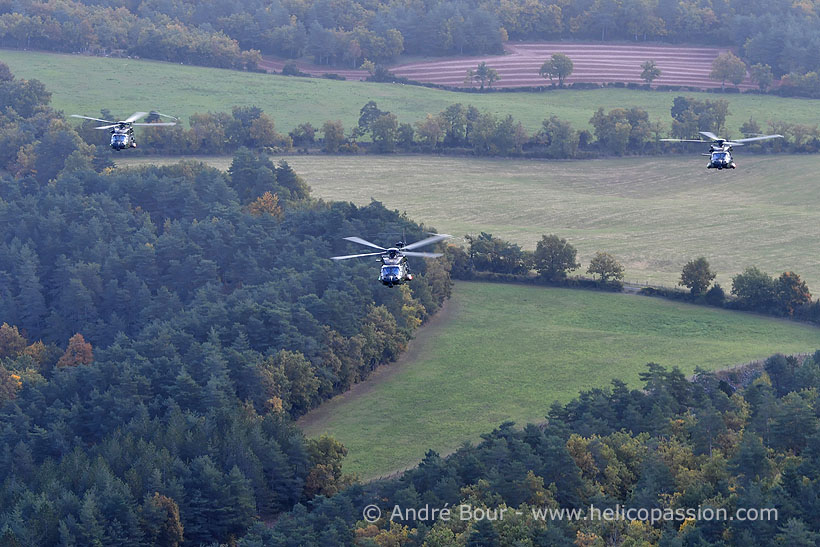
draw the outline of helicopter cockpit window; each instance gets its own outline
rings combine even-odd
[[[382,275],[387,276],[398,276],[400,275],[398,266],[383,266],[382,269]]]
[[[727,156],[728,155],[724,152],[718,152],[713,155],[713,159],[716,160],[725,160]]]
[[[112,136],[112,142],[124,142],[125,140],[125,135],[119,134],[115,134],[113,135]]]

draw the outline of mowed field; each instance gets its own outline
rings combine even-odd
[[[649,362],[678,367],[689,376],[696,368],[717,369],[765,357],[776,352],[808,352],[820,348],[820,329],[776,319],[678,303],[646,297],[563,289],[459,282],[444,312],[444,320],[421,330],[406,359],[377,371],[372,379],[322,405],[298,422],[310,437],[329,433],[349,447],[344,471],[359,473],[365,480],[416,464],[430,448],[445,454],[510,419],[521,425],[543,421],[553,401],[568,402],[581,390],[608,385],[613,378],[619,378],[632,387],[640,387],[639,375]]]
[[[573,73],[567,78],[566,83],[602,83],[618,82],[643,84],[641,63],[653,59],[662,72],[652,85],[692,86],[706,89],[720,87],[722,83],[709,78],[713,61],[721,54],[727,52],[728,48],[638,44],[551,42],[509,42],[504,44],[505,54],[470,57],[426,58],[418,61],[402,63],[389,67],[394,74],[416,81],[458,87],[469,87],[464,81],[468,70],[476,68],[483,61],[496,70],[501,79],[492,86],[498,88],[511,88],[549,85],[553,82],[541,77],[539,73],[542,63],[556,53],[566,54],[573,62]],[[310,63],[296,62],[302,72],[318,76],[331,71],[350,80],[363,80],[370,75],[364,70],[318,66]],[[281,71],[287,60],[265,57],[261,66],[270,71]],[[738,87],[745,90],[755,87],[748,76]]]
[[[473,69],[482,62],[495,69],[501,78],[492,87],[507,88],[548,85],[554,83],[541,77],[539,73],[542,63],[556,53],[566,54],[573,61],[573,71],[566,81],[567,85],[578,82],[595,83],[623,82],[643,84],[641,63],[652,59],[661,70],[661,75],[652,85],[693,86],[703,88],[721,87],[721,83],[709,78],[713,61],[728,50],[724,48],[657,45],[546,42],[530,43],[505,43],[506,55],[433,60],[400,65],[390,68],[396,75],[423,82],[466,87],[464,80],[468,70]],[[744,90],[754,87],[748,78],[739,87]]]
[[[518,243],[531,251],[543,234],[554,233],[566,238],[578,248],[583,271],[596,250],[612,253],[626,266],[626,280],[675,285],[685,262],[700,256],[707,257],[725,289],[731,289],[731,277],[752,264],[775,276],[787,270],[800,274],[814,292],[820,294],[820,191],[820,156],[754,156],[738,151],[736,171],[708,171],[696,145],[691,156],[633,158],[583,161],[548,161],[417,156],[288,156],[283,158],[311,185],[314,195],[329,200],[347,200],[364,206],[374,198],[389,208],[407,212],[410,218],[459,237],[484,231]],[[178,158],[126,158],[124,154],[117,157],[120,165],[177,162]],[[231,158],[199,158],[221,169],[227,169]],[[379,234],[349,234],[377,239]]]
[[[424,119],[427,113],[437,114],[453,103],[473,104],[481,110],[502,116],[511,115],[530,132],[538,131],[543,120],[555,115],[572,123],[576,129],[591,128],[588,121],[599,106],[605,109],[639,107],[647,111],[652,119],[671,125],[670,110],[674,97],[682,93],[620,89],[564,90],[506,93],[460,93],[405,85],[290,77],[145,61],[10,50],[0,50],[0,60],[8,64],[17,77],[41,79],[53,94],[52,105],[70,114],[97,115],[103,107],[119,118],[140,110],[157,110],[180,117],[186,122],[192,113],[228,111],[234,106],[259,106],[274,119],[278,130],[286,133],[301,123],[309,122],[319,129],[326,120],[341,120],[348,131],[357,123],[361,107],[370,100],[376,101],[380,109],[395,113],[401,122],[413,123]],[[702,100],[724,98],[731,104],[727,124],[730,134],[737,135],[740,125],[752,117],[765,129],[769,119],[810,125],[820,123],[820,100],[798,99],[756,95],[684,93]]]

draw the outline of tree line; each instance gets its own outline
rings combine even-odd
[[[816,411],[820,374],[820,350],[809,357],[774,355],[753,372],[717,374],[700,370],[690,382],[679,369],[650,364],[640,376],[642,389],[632,389],[617,379],[608,388],[585,391],[566,405],[544,401],[546,423],[518,428],[509,422],[486,434],[477,445],[466,445],[446,458],[430,450],[418,466],[394,479],[350,487],[334,496],[302,504],[279,519],[272,530],[256,526],[241,544],[311,545],[332,544],[387,545],[761,545],[815,545],[820,539],[819,506],[814,492],[820,478],[820,424]],[[534,518],[532,509],[578,509],[587,517],[590,504],[598,508],[643,508],[673,512],[681,508],[722,509],[731,517],[737,509],[776,509],[778,518],[712,520],[677,517],[662,521]],[[452,510],[449,520],[433,515],[388,519],[395,505],[405,508],[446,507]],[[462,504],[497,514],[505,509],[504,519],[462,520],[457,515]],[[371,524],[362,520],[362,509],[371,502],[380,506],[383,516]]]
[[[144,146],[137,153],[171,155],[202,154],[230,154],[242,146],[269,153],[322,151],[331,154],[449,153],[482,156],[509,156],[565,159],[610,156],[685,153],[683,149],[660,143],[659,139],[667,134],[679,138],[699,138],[698,130],[725,133],[729,104],[726,99],[702,100],[678,95],[670,108],[671,124],[667,125],[658,120],[650,120],[649,114],[639,107],[596,110],[590,119],[592,130],[574,128],[571,123],[556,116],[544,120],[537,131],[530,133],[510,115],[502,116],[460,103],[453,104],[436,114],[429,114],[413,123],[401,122],[394,113],[380,109],[375,101],[370,101],[361,108],[357,124],[347,129],[340,120],[327,120],[318,128],[309,122],[301,123],[286,134],[276,131],[274,120],[257,107],[234,107],[231,113],[212,113],[191,115],[188,130],[179,125],[169,128],[141,128],[140,142]],[[809,153],[820,151],[820,128],[816,125],[769,121],[767,130],[785,135],[783,139],[764,144],[755,143],[748,146],[750,152],[772,151],[776,152]],[[85,121],[77,131],[87,144],[106,147],[107,135],[93,129],[97,122]],[[745,136],[759,135],[762,126],[751,118],[738,129]],[[103,109],[101,116],[105,118],[111,114]]]
[[[729,308],[795,318],[820,324],[820,300],[814,301],[808,286],[797,273],[790,271],[783,272],[780,276],[774,277],[754,266],[750,267],[732,277],[732,286],[728,295],[718,283],[712,284],[717,274],[704,256],[688,261],[683,267],[679,284],[689,289],[689,298],[697,303],[702,303]],[[644,293],[676,297],[674,292],[655,289],[646,289]]]
[[[590,260],[586,270],[582,269],[574,245],[555,234],[543,235],[533,251],[522,249],[519,245],[482,231],[479,235],[466,234],[467,249],[450,244],[445,249],[454,279],[473,279],[581,286],[618,291],[623,289],[624,267],[615,256],[604,251],[597,251]],[[786,271],[776,278],[753,266],[734,276],[728,294],[719,284],[713,283],[717,274],[704,256],[689,261],[682,267],[679,285],[688,289],[688,291],[655,287],[641,289],[641,294],[688,301],[696,303],[796,319],[820,324],[820,300],[813,300],[808,286],[797,273]],[[593,278],[569,275],[580,269]]]
[[[153,9],[129,10],[129,2],[113,2],[106,6],[96,2],[85,3],[72,0],[51,0],[47,2],[25,0],[21,2],[0,4],[0,46],[23,49],[46,50],[74,53],[79,52],[100,55],[143,57],[156,60],[234,69],[255,70],[262,59],[258,50],[241,50],[237,41],[221,31],[207,25],[184,24],[172,14],[159,12]]]
[[[25,0],[0,5],[0,44],[11,47],[91,52],[97,54],[122,53],[150,58],[215,66],[255,69],[261,52],[295,59],[309,54],[319,64],[334,64],[358,67],[365,59],[387,63],[403,53],[414,55],[454,55],[500,53],[506,40],[592,40],[692,42],[736,47],[749,67],[767,67],[776,79],[788,74],[787,84],[793,92],[803,86],[791,84],[802,78],[817,79],[820,61],[814,53],[820,46],[819,15],[810,3],[797,7],[789,0],[766,2],[700,0],[696,1],[606,0],[571,2],[556,0],[512,0],[507,2],[436,0],[422,3],[404,2],[375,3],[362,0],[285,2],[281,0],[248,0],[189,2],[175,0],[159,3],[142,0],[109,2],[104,8],[95,0],[60,0],[49,2]]]

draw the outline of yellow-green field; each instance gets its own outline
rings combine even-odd
[[[568,402],[581,390],[608,385],[613,378],[620,378],[634,388],[640,385],[638,376],[648,362],[680,367],[688,376],[697,368],[717,369],[782,352],[808,352],[820,348],[820,329],[787,321],[645,297],[564,289],[458,282],[444,320],[421,331],[419,339],[411,343],[410,359],[379,371],[374,378],[331,400],[299,421],[308,435],[332,434],[350,449],[344,469],[370,479],[417,463],[429,448],[446,453],[509,419],[522,424],[542,421],[553,401]]]
[[[684,262],[702,255],[708,258],[725,289],[731,288],[731,276],[753,264],[776,276],[789,269],[799,274],[820,294],[820,177],[820,156],[745,156],[739,153],[737,170],[718,172],[706,169],[704,159],[696,155],[685,157],[654,157],[585,161],[547,161],[416,156],[291,156],[284,158],[304,177],[317,197],[367,204],[373,197],[389,208],[407,212],[411,218],[460,237],[468,233],[489,232],[533,249],[542,234],[557,233],[577,246],[584,270],[597,250],[609,251],[625,264],[627,280],[676,285]],[[121,165],[174,161],[179,158],[119,159]],[[226,170],[231,158],[204,158],[210,164]]]
[[[569,121],[578,129],[588,128],[589,119],[597,108],[640,107],[648,111],[651,120],[658,120],[669,126],[673,97],[683,94],[703,99],[726,98],[731,105],[726,127],[736,136],[741,124],[752,116],[764,129],[769,119],[810,125],[820,123],[820,100],[785,98],[772,96],[674,92],[652,92],[614,88],[587,90],[558,90],[546,92],[482,93],[459,93],[406,85],[336,81],[314,78],[299,78],[148,61],[0,49],[0,61],[6,62],[18,77],[40,79],[53,94],[53,106],[68,113],[94,115],[106,107],[116,116],[125,116],[135,111],[154,109],[186,119],[195,112],[230,111],[233,106],[258,106],[274,118],[279,131],[286,133],[299,124],[308,121],[318,128],[327,120],[341,119],[348,130],[357,123],[360,108],[370,100],[376,101],[380,109],[394,112],[402,123],[423,120],[427,113],[437,114],[450,104],[459,102],[501,115],[510,114],[531,132],[540,128],[542,120],[554,115]]]

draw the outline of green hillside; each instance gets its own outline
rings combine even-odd
[[[716,369],[782,352],[807,352],[820,348],[820,329],[770,318],[629,295],[520,286],[460,282],[456,285],[446,320],[426,331],[410,350],[411,359],[388,368],[369,381],[328,402],[301,421],[309,435],[330,433],[350,448],[345,469],[371,478],[416,463],[430,447],[443,453],[454,449],[467,440],[473,441],[507,419],[521,423],[542,421],[553,401],[567,402],[581,390],[608,385],[612,378],[620,378],[635,388],[647,362],[680,367],[688,376],[697,367]]]
[[[382,84],[287,77],[148,61],[7,50],[0,50],[0,60],[8,64],[17,77],[41,79],[53,93],[53,105],[70,113],[97,114],[102,107],[123,116],[137,110],[157,109],[186,119],[194,112],[229,111],[233,105],[259,106],[274,118],[280,131],[288,131],[300,123],[309,122],[318,127],[328,119],[341,119],[348,130],[358,120],[359,110],[368,100],[375,100],[381,109],[394,112],[403,123],[422,120],[427,113],[438,113],[450,104],[459,102],[504,115],[511,114],[531,132],[539,128],[542,120],[553,114],[570,121],[577,129],[588,127],[588,120],[599,106],[607,108],[638,106],[648,111],[651,119],[668,123],[673,98],[681,93],[646,92],[623,89],[565,90],[540,93],[458,93],[397,84]],[[812,125],[820,122],[820,100],[794,99],[754,95],[722,95],[730,102],[729,131],[736,133],[742,123],[752,117],[764,127],[769,119]],[[703,99],[716,99],[717,94],[685,93]]]

